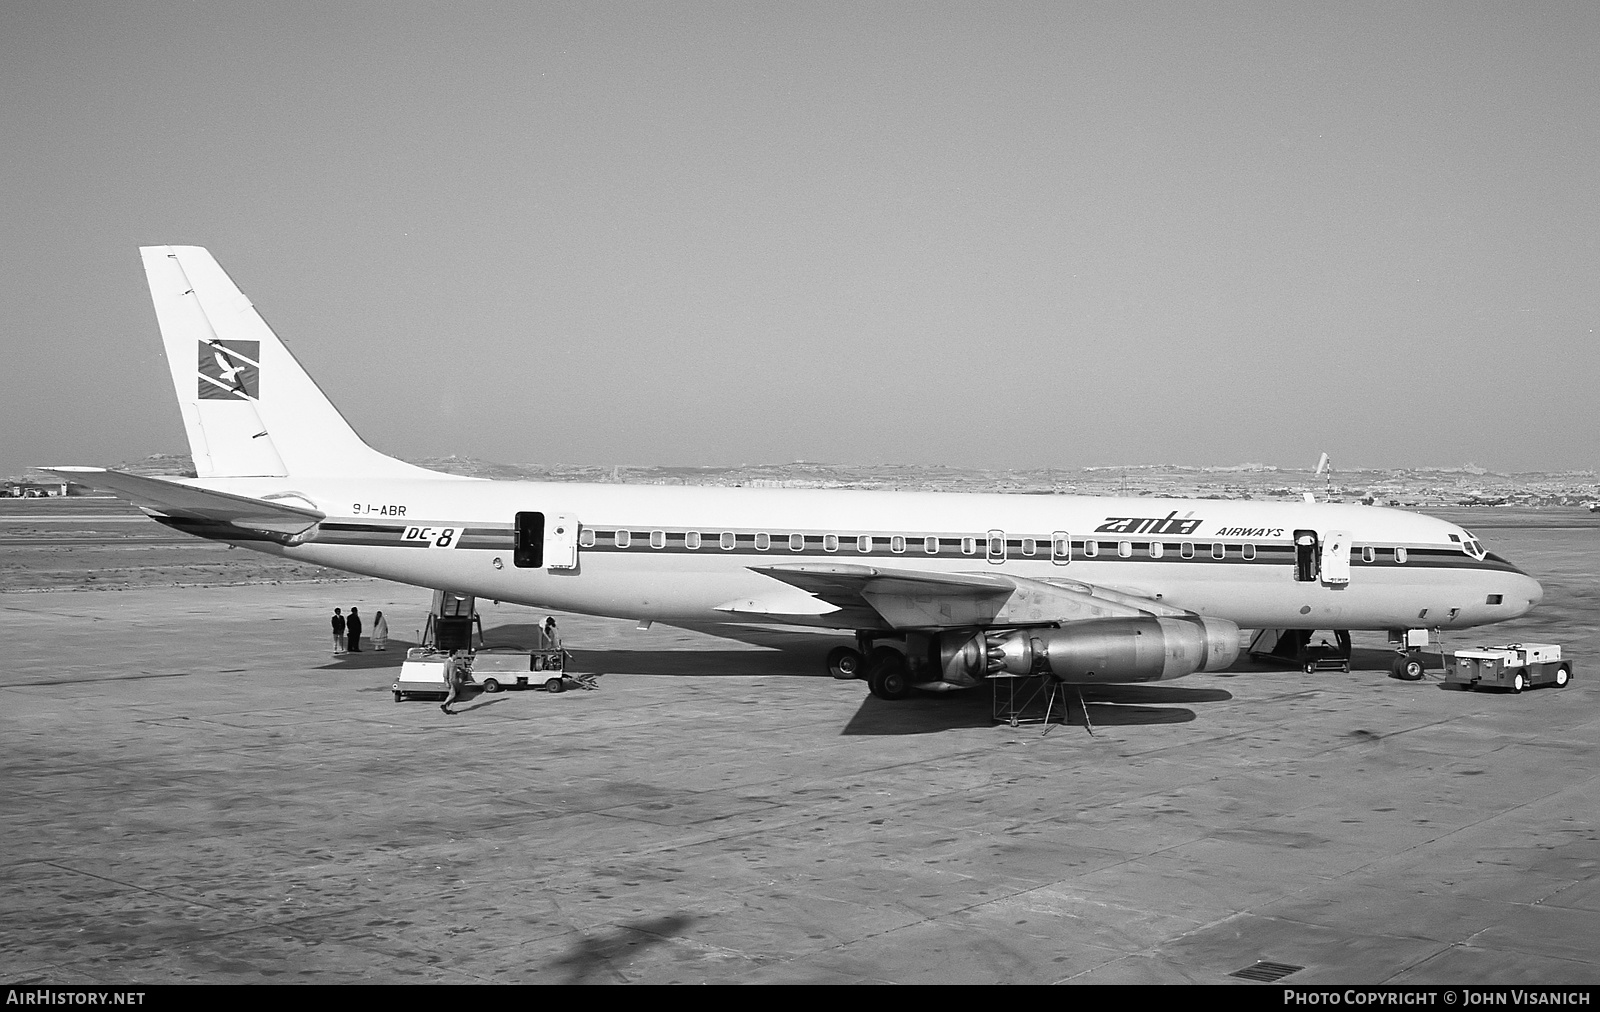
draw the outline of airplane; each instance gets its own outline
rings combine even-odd
[[[875,697],[902,700],[914,690],[969,689],[997,676],[1045,676],[1068,685],[1148,682],[1225,669],[1237,659],[1243,629],[1314,630],[1388,630],[1394,643],[1430,628],[1456,630],[1520,617],[1541,601],[1541,585],[1452,522],[1394,509],[1333,503],[765,488],[681,487],[487,480],[439,473],[378,452],[360,438],[207,250],[190,246],[150,246],[141,254],[197,477],[153,478],[100,468],[60,466],[49,470],[128,499],[159,523],[196,536],[357,574],[536,607],[665,624],[803,626],[854,632],[856,645],[834,648],[827,665],[836,678],[863,678]],[[1394,662],[1401,677],[1422,676],[1415,650]]]

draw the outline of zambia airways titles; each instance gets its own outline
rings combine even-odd
[[[1116,517],[1107,517],[1102,525],[1095,528],[1095,533],[1120,534],[1165,534],[1190,535],[1197,531],[1204,521],[1193,517],[1192,511],[1179,518],[1174,510],[1162,518]],[[1219,537],[1282,537],[1285,531],[1280,528],[1253,528],[1233,527],[1219,529],[1215,535]]]

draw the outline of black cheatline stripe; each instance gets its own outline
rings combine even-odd
[[[402,534],[408,525],[374,524],[323,521],[319,526],[319,530],[327,532],[354,532],[372,534]]]
[[[332,546],[349,546],[403,548],[432,548],[431,542],[417,541],[400,541],[393,538],[379,538],[357,535],[336,534],[331,537],[317,537],[314,544]]]
[[[969,538],[979,550],[989,541],[987,535],[895,534],[841,533],[836,551],[823,549],[825,534],[802,534],[804,549],[791,549],[788,535],[762,531],[735,531],[735,548],[727,549],[721,546],[722,531],[699,530],[702,540],[699,549],[686,548],[683,537],[693,529],[667,530],[664,548],[649,546],[652,529],[629,530],[631,543],[627,549],[614,546],[615,529],[590,528],[596,544],[579,547],[584,552],[686,554],[716,553],[767,558],[873,559],[911,557],[986,560],[986,552],[959,553],[960,546]],[[1271,565],[1293,564],[1296,552],[1293,543],[1255,544],[1255,558],[1245,560],[1238,552],[1247,541],[1219,540],[1162,541],[1163,557],[1149,557],[1150,540],[1132,541],[1132,557],[1119,557],[1116,546],[1126,538],[1102,539],[1073,539],[1071,561]],[[457,547],[472,550],[510,550],[513,525],[470,525],[440,521],[404,524],[326,521],[319,525],[316,543],[346,546],[381,547],[430,547],[428,542],[393,539],[411,527],[455,528],[459,531]],[[1392,545],[1355,545],[1350,552],[1351,570],[1426,568],[1523,573],[1518,567],[1492,553],[1477,561],[1456,548],[1407,547],[1408,559],[1404,564],[1394,561]],[[278,541],[274,535],[237,528],[224,522],[174,518],[154,518],[167,526],[206,539],[238,541]],[[1006,536],[1007,561],[1053,561],[1050,536]],[[1227,546],[1227,556],[1219,560],[1209,553],[1217,542]],[[1037,554],[1029,556],[1021,554],[1022,541],[1034,540]],[[926,537],[935,537],[941,551],[929,554],[924,547]],[[1369,546],[1377,550],[1378,558],[1371,562],[1363,561],[1361,551]],[[757,534],[769,535],[769,550],[754,547]],[[892,552],[889,547],[895,537],[905,538],[904,552]],[[872,551],[860,552],[856,545],[859,537],[869,537]],[[1083,553],[1086,541],[1096,541],[1100,552],[1092,556]],[[1182,544],[1194,545],[1194,557],[1182,557]]]
[[[812,559],[869,562],[873,560],[912,558],[931,558],[978,561],[986,559],[984,554],[965,555],[952,551],[927,554],[921,540],[908,538],[904,551],[895,553],[885,547],[864,553],[857,550],[853,539],[842,539],[837,551],[825,551],[819,543],[808,542],[805,551],[790,550],[787,541],[774,541],[771,548],[764,551],[743,543],[735,549],[724,549],[716,542],[706,540],[698,550],[668,543],[664,548],[653,548],[637,538],[628,548],[618,548],[609,540],[580,548],[580,552],[597,554],[698,555],[734,555],[768,559]],[[1199,549],[1207,543],[1197,543],[1195,556],[1185,559],[1179,549],[1168,543],[1161,558],[1150,557],[1147,542],[1133,542],[1133,554],[1127,558],[1117,554],[1116,542],[1102,542],[1099,554],[1087,557],[1076,544],[1071,561],[1174,564],[1289,566],[1295,564],[1292,547],[1274,550],[1258,546],[1254,558],[1244,559],[1237,549],[1241,546],[1230,544],[1226,558],[1218,559]],[[1522,572],[1509,564],[1481,562],[1447,550],[1435,553],[1442,558],[1420,559],[1421,550],[1412,553],[1406,563],[1380,558],[1368,564],[1356,556],[1351,559],[1351,571],[1427,569]],[[1052,561],[1048,546],[1042,543],[1034,556],[1023,555],[1020,550],[1006,554],[1007,561]]]

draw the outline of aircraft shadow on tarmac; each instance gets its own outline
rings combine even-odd
[[[718,627],[713,633],[718,639],[746,642],[752,649],[698,649],[692,646],[660,649],[573,649],[568,671],[669,676],[740,676],[824,678],[825,652],[845,639],[757,627]],[[885,701],[869,694],[862,682],[863,703],[840,733],[844,735],[895,735],[937,733],[951,729],[985,727],[997,724],[994,689],[982,686],[969,691],[935,694],[917,692],[902,701]],[[1065,694],[1065,723],[1083,726],[1086,705],[1090,722],[1097,727],[1168,724],[1193,721],[1198,714],[1186,705],[1225,701],[1234,697],[1226,689],[1159,683],[1083,687],[1082,700],[1070,690]],[[391,638],[389,651],[341,655],[322,667],[327,670],[397,667],[411,643]],[[490,647],[525,649],[537,640],[538,623],[502,625],[485,631],[485,644]],[[464,699],[459,709],[462,714],[499,700]],[[1052,723],[1063,723],[1063,710],[1059,698],[1051,716]],[[1265,670],[1245,661],[1234,674]],[[1030,713],[1036,723],[1045,712],[1041,701]]]
[[[405,659],[406,651],[415,644],[409,641],[390,638],[384,651],[376,650],[366,645],[359,652],[334,655],[329,658],[328,662],[318,666],[317,670],[331,671],[350,670],[364,670],[376,668],[391,668],[398,669]]]
[[[826,651],[847,639],[759,627],[701,629],[693,626],[677,627],[747,643],[759,649],[698,649],[691,647],[639,650],[615,649],[573,649],[569,671],[680,676],[756,676],[823,677]],[[841,733],[845,735],[893,735],[932,733],[959,728],[987,727],[996,723],[994,691],[987,687],[942,694],[915,693],[904,701],[886,701],[870,695],[862,683],[863,702]],[[1195,711],[1180,705],[1224,701],[1234,698],[1226,689],[1162,684],[1086,686],[1081,699],[1068,690],[1065,722],[1082,726],[1085,704],[1091,722],[1098,727],[1183,723],[1196,719]],[[536,641],[538,625],[501,625],[484,634],[490,645],[521,645]],[[1059,699],[1051,718],[1053,723],[1064,720]],[[1041,702],[1034,717],[1045,713]]]
[[[567,644],[571,655],[569,670],[576,672],[658,675],[735,676],[825,676],[826,651],[839,644],[854,641],[780,630],[718,627],[713,634],[719,639],[746,642],[757,649],[700,649],[690,646],[661,649],[583,649]],[[484,634],[487,645],[525,648],[537,640],[538,624],[498,626]]]
[[[1237,661],[1226,670],[1214,673],[1216,677],[1233,677],[1275,672],[1299,673],[1299,665],[1291,660],[1257,660],[1242,651]],[[1350,665],[1351,671],[1388,671],[1397,656],[1396,651],[1379,648],[1354,647],[1351,652]],[[1440,663],[1436,645],[1431,652],[1423,651],[1424,660],[1430,669],[1437,669]]]
[[[1083,726],[1085,705],[1092,725],[1099,727],[1184,723],[1196,720],[1196,712],[1186,707],[1162,704],[1221,702],[1234,698],[1226,689],[1190,688],[1168,685],[1104,685],[1082,688],[1082,703],[1070,688],[1056,702],[1049,715],[1051,723]],[[994,688],[981,686],[973,690],[935,695],[917,694],[905,700],[893,702],[866,695],[860,708],[840,734],[844,735],[899,735],[935,733],[952,729],[985,727],[1005,722],[998,718]],[[1042,727],[1046,709],[1041,695],[1022,714],[1022,724]],[[1033,694],[1030,688],[1017,693],[1019,703]]]

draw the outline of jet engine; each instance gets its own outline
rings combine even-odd
[[[932,640],[930,659],[943,681],[965,686],[992,675],[1048,675],[1067,683],[1126,683],[1174,679],[1200,670],[1214,671],[1229,667],[1240,651],[1239,627],[1227,620],[1197,616],[1172,617],[1145,615],[1081,620],[1054,627],[942,632]]]

